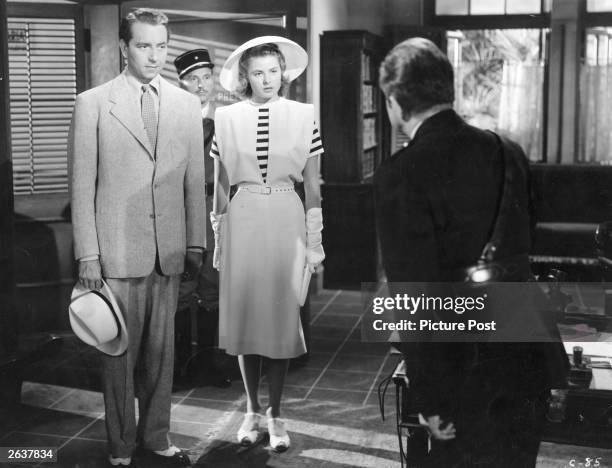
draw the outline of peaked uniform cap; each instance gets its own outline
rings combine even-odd
[[[200,68],[207,67],[212,69],[215,66],[211,60],[210,55],[207,49],[202,48],[188,51],[178,56],[174,61],[175,67],[180,79],[181,79],[187,74],[192,71]]]

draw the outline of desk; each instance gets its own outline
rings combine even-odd
[[[608,448],[612,439],[612,369],[598,368],[592,368],[592,378],[588,386],[575,386],[566,391],[564,417],[561,422],[548,422],[545,429],[544,440],[558,443]],[[580,341],[563,341],[571,363],[574,345],[582,347],[585,360],[592,362],[612,363],[612,334],[599,332],[583,324],[570,326],[564,325],[560,326],[562,336],[581,334]]]
[[[612,392],[612,334],[608,333],[595,333],[600,341],[596,341],[590,342],[586,341],[574,342],[564,342],[565,349],[569,356],[571,362],[574,346],[579,346],[583,348],[583,355],[589,362],[606,362],[610,364],[611,368],[607,369],[603,368],[592,368],[593,377],[587,390],[599,390]]]

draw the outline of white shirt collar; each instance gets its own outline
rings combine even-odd
[[[202,107],[201,112],[203,118],[209,117],[208,116],[209,111],[210,109],[210,102],[208,102]]]
[[[409,137],[411,142],[414,139],[417,132],[421,125],[423,124],[424,120],[420,120],[415,126],[412,131]]]
[[[142,84],[135,76],[130,73],[129,69],[126,68],[123,72],[128,84],[134,95],[139,98],[142,93]],[[151,80],[149,84],[156,94],[159,96],[160,84],[160,75],[158,74]]]

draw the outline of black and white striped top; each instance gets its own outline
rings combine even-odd
[[[258,107],[258,114],[256,148],[256,155],[263,182],[267,183],[268,167],[269,133],[270,107]],[[319,130],[315,122],[313,129],[313,136],[311,142],[310,149],[308,157],[320,155],[324,152],[321,138]],[[215,158],[219,158],[220,154],[217,146],[216,135],[213,139],[210,153]]]
[[[257,137],[256,142],[256,154],[264,185],[266,182],[267,177],[268,159],[269,135],[269,127],[270,109],[266,107],[260,107],[258,110]]]
[[[313,129],[313,136],[309,153],[309,157],[323,154],[323,146],[319,130],[315,121]]]

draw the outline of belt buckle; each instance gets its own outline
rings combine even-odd
[[[261,193],[266,195],[270,195],[272,192],[272,188],[269,186],[264,186],[266,187],[262,187],[262,189]]]

